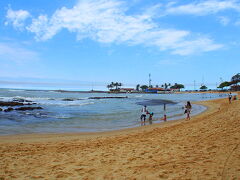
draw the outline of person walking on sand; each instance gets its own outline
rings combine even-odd
[[[141,113],[141,118],[140,118],[142,123],[145,123],[146,117],[148,111],[147,110],[147,106],[146,105],[142,108]]]
[[[231,104],[232,98],[232,96],[231,91],[228,95],[229,104]]]
[[[187,115],[186,119],[189,120],[190,120],[190,115],[192,107],[190,101],[187,101],[187,104],[185,106],[185,112]]]

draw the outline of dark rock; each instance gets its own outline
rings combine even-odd
[[[23,99],[21,98],[13,98],[13,102],[21,102],[19,103],[26,102],[31,102],[33,101]]]
[[[21,107],[14,109],[20,111],[32,110],[39,109],[44,109],[41,107]]]
[[[37,103],[32,103],[18,102],[11,101],[9,102],[0,101],[0,106],[17,106],[30,105],[36,104]]]
[[[24,105],[24,103],[16,102],[6,102],[0,101],[0,106],[19,106]]]
[[[14,109],[10,107],[6,109],[5,108],[4,112],[9,112],[14,110]]]
[[[62,99],[62,101],[74,101],[74,99],[66,98],[67,99]]]

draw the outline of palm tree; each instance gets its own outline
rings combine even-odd
[[[166,90],[168,86],[168,84],[166,83],[164,84],[165,90]]]
[[[123,84],[118,82],[111,82],[111,84],[106,87],[111,88],[115,87],[115,90],[118,90],[120,88],[117,88],[123,86]]]
[[[107,88],[110,90],[112,87],[112,85],[110,84],[106,86],[108,87]]]
[[[140,85],[141,84],[137,84],[136,86],[136,90],[139,91]]]
[[[121,89],[121,85],[122,86],[124,85],[122,83],[118,83],[118,85]]]
[[[112,81],[110,85],[113,87],[115,86],[115,83],[113,82]]]

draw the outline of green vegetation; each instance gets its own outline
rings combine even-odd
[[[180,90],[184,88],[184,85],[182,84],[175,83],[174,85],[169,88],[174,89],[180,89]]]
[[[231,89],[234,90],[240,90],[239,84],[240,80],[240,73],[235,74],[237,75],[232,76],[231,81],[226,81],[221,83],[218,87],[219,88],[223,89],[222,90],[226,87],[232,86],[231,87]]]
[[[231,83],[227,81],[223,82],[217,87],[220,88],[223,90],[224,87],[227,87],[231,85]]]
[[[142,89],[140,90],[144,91],[149,87],[147,85],[143,85],[139,87]]]
[[[121,86],[123,86],[123,84],[118,82],[111,82],[111,84],[107,85],[107,88],[111,91],[119,91]],[[115,86],[115,90],[114,88]]]
[[[200,87],[200,90],[207,90],[208,89],[207,86],[203,85]]]

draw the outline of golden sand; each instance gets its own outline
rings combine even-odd
[[[208,107],[207,111],[187,121],[185,120],[156,124],[143,127],[111,132],[99,133],[59,134],[4,136],[0,137],[0,179],[197,179],[201,180],[210,179],[240,179],[240,100],[235,100],[230,105],[226,99],[221,99],[202,102],[199,103]]]

